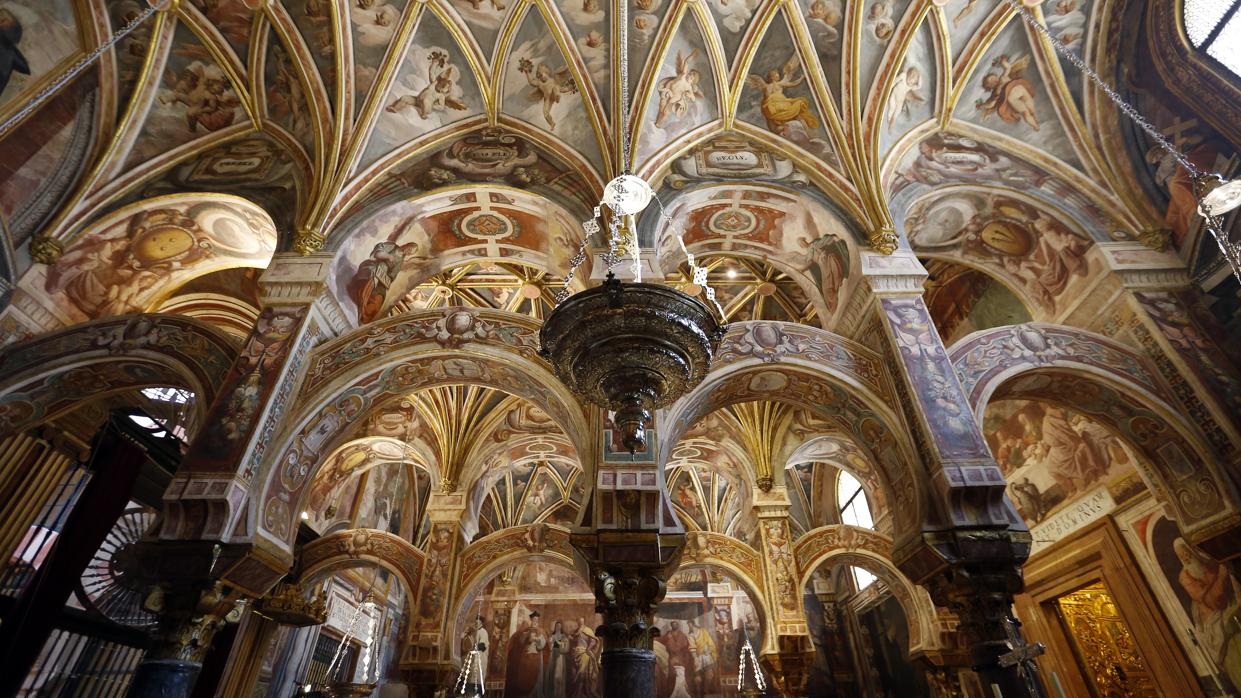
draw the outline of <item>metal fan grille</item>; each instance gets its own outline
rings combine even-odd
[[[142,606],[145,595],[133,572],[129,557],[133,544],[139,541],[155,519],[155,512],[144,508],[134,508],[126,511],[117,521],[81,575],[82,596],[88,605],[113,622],[130,627],[145,627],[154,624],[156,616]]]

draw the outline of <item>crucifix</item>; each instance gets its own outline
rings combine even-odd
[[[1005,668],[1016,666],[1019,673],[1026,684],[1030,695],[1034,698],[1046,698],[1037,674],[1037,669],[1033,660],[1045,653],[1045,646],[1040,641],[1033,644],[1027,644],[1018,629],[1020,624],[1012,616],[1005,616],[1004,621],[1006,632],[1008,636],[1007,645],[1011,651],[1001,655],[997,659],[998,665]]]

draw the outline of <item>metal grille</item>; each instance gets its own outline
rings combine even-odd
[[[144,652],[141,648],[57,628],[50,635],[29,675],[17,694],[17,698],[119,698],[125,695]]]
[[[0,595],[16,598],[21,594],[29,583],[35,571],[52,548],[69,514],[90,477],[90,471],[81,464],[74,464],[66,473],[64,478],[38,516],[17,548],[0,578]]]
[[[327,673],[341,641],[325,633],[321,633],[318,637],[303,685],[321,685],[331,681],[347,681],[352,677],[356,658],[356,647],[351,644],[346,645],[335,676],[330,678]]]

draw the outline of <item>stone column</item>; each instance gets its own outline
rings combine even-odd
[[[784,486],[778,486],[766,492],[756,490],[754,510],[758,519],[764,570],[766,615],[771,626],[767,635],[775,638],[775,645],[762,655],[762,664],[781,696],[804,696],[814,661],[814,650],[805,613],[797,566],[791,549],[792,537],[788,521],[790,503]]]
[[[223,627],[237,599],[219,582],[200,581],[184,577],[156,586],[146,600],[147,607],[158,614],[159,620],[153,635],[154,642],[137,669],[128,694],[129,698],[187,698],[191,695],[216,632]],[[153,555],[162,556],[170,552],[164,545],[158,543],[139,554],[149,557]],[[149,563],[165,568],[162,563]]]
[[[1021,566],[1029,554],[1031,540],[1028,529],[1005,495],[1005,480],[993,458],[921,295],[927,273],[913,253],[903,251],[887,256],[862,252],[862,266],[873,297],[873,310],[887,340],[888,363],[896,373],[898,396],[931,482],[930,510],[919,549],[898,551],[898,564],[911,579],[927,586],[938,605],[947,606],[959,617],[958,631],[987,692],[995,685],[1006,698],[1042,697],[1044,693],[1037,676],[1026,677],[1018,666],[1001,666],[999,658],[1010,651],[1010,627],[1006,622],[1016,593],[1022,590]]]
[[[654,620],[655,611],[666,594],[666,582],[679,565],[684,539],[684,534],[664,535],[655,530],[640,531],[603,531],[573,535],[573,544],[589,559],[597,612],[603,615],[603,623],[595,632],[602,642],[601,675],[603,698],[625,698],[637,696],[654,696],[656,688],[654,640],[659,633]]]
[[[401,663],[420,695],[433,693],[435,689],[451,684],[456,673],[452,658],[452,651],[459,638],[453,638],[450,625],[465,591],[454,584],[457,574],[460,553],[465,544],[462,521],[466,506],[466,494],[452,489],[452,483],[442,482],[440,492],[432,493],[428,500],[427,513],[431,528],[426,544],[427,561],[416,598],[409,600],[415,615],[410,619],[407,647]]]

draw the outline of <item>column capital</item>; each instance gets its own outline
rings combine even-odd
[[[909,250],[901,250],[885,255],[867,251],[860,252],[862,274],[871,292],[877,296],[910,295],[921,295],[928,276],[927,271],[915,254]]]
[[[1191,278],[1185,263],[1171,250],[1157,249],[1135,242],[1096,242],[1096,249],[1107,267],[1114,273],[1122,286],[1131,290],[1176,289],[1191,285]]]

